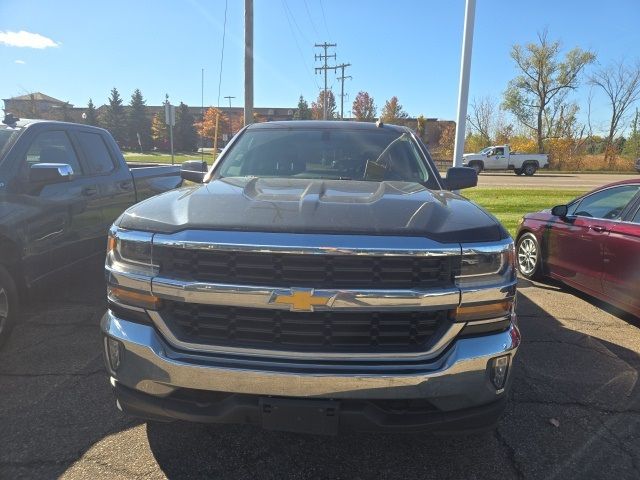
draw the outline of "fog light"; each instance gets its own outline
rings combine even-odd
[[[504,386],[506,382],[508,370],[509,360],[509,355],[493,359],[493,364],[491,370],[491,380],[497,390],[501,390]]]
[[[123,347],[120,342],[109,337],[107,337],[105,341],[106,341],[106,346],[107,354],[111,368],[114,372],[117,371],[121,363],[122,358],[123,354]]]

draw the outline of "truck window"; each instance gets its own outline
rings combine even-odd
[[[101,135],[99,134],[87,132],[78,132],[77,136],[81,147],[87,160],[90,171],[94,174],[108,173],[115,169],[113,159]]]
[[[75,176],[82,175],[83,172],[75,152],[67,135],[64,131],[49,131],[38,134],[28,150],[26,156],[24,166],[24,173],[26,176],[31,165],[41,163],[51,163],[66,164],[70,165],[73,170]]]
[[[496,154],[494,155],[504,155],[504,148],[502,147],[498,147],[500,148],[496,148],[494,153]]]

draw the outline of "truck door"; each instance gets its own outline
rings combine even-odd
[[[77,152],[64,129],[43,131],[37,134],[26,149],[26,154],[20,159],[16,202],[29,206],[24,225],[24,242],[25,273],[30,282],[85,258],[95,251],[97,229],[101,224],[102,220],[97,187],[94,179],[87,175],[86,166],[81,163]],[[60,163],[70,165],[74,173],[70,181],[42,186],[33,185],[29,180],[31,166],[40,163]],[[102,249],[105,241],[101,241]]]
[[[487,158],[485,162],[485,169],[496,170],[506,169],[507,167],[508,160],[506,156],[504,147],[495,147]]]
[[[136,202],[136,194],[133,179],[128,168],[120,164],[108,147],[101,133],[93,131],[79,129],[74,133],[83,156],[97,184],[101,201],[101,208],[103,219],[101,227],[106,242],[106,234],[110,226],[124,210]]]

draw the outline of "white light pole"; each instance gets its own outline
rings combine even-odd
[[[458,107],[456,125],[456,131],[454,151],[453,166],[458,167],[462,166],[463,155],[464,151],[465,131],[467,112],[470,72],[475,14],[475,0],[466,0],[465,16],[463,38],[460,79],[458,101]]]

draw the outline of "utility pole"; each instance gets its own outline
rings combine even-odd
[[[244,124],[247,125],[253,123],[253,37],[253,0],[245,0],[245,56],[244,61],[245,65],[244,94]]]
[[[460,82],[459,86],[458,105],[453,164],[454,168],[462,166],[464,147],[468,99],[471,60],[473,39],[475,12],[475,0],[466,0],[463,40],[461,63]]]
[[[336,54],[328,55],[327,50],[332,47],[336,47],[338,44],[332,44],[325,42],[322,44],[315,44],[315,47],[324,48],[324,54],[315,54],[315,61],[320,60],[324,62],[324,65],[321,67],[316,67],[314,72],[318,73],[323,71],[324,73],[323,117],[324,120],[327,120],[328,91],[327,84],[327,71],[331,69],[335,71],[337,67],[331,67],[327,65],[327,59],[330,58],[336,59]]]
[[[234,96],[225,96],[224,98],[228,99],[229,101],[229,107],[231,110],[231,99],[237,98]]]
[[[338,80],[341,80],[341,104],[340,109],[341,115],[341,119],[344,119],[344,108],[343,110],[344,104],[344,80],[347,79],[352,79],[352,77],[350,76],[345,76],[344,74],[345,68],[351,66],[351,64],[343,64],[337,65],[336,68],[340,68],[342,72],[340,77],[337,77]]]

